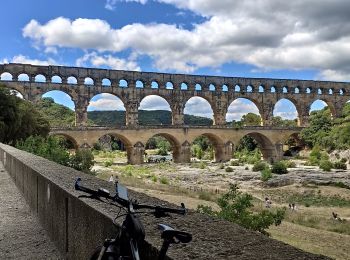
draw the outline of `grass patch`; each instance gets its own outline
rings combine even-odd
[[[305,206],[328,207],[350,207],[350,201],[343,198],[337,195],[329,196],[325,196],[320,194],[316,194],[314,191],[303,194],[295,194],[289,195],[288,200],[287,198],[287,203],[294,203],[301,204]]]
[[[168,178],[167,178],[163,176],[161,176],[159,180],[161,184],[169,185],[169,181]]]
[[[206,169],[208,166],[206,162],[202,161],[200,162],[198,162],[192,163],[190,167],[193,168]]]
[[[291,214],[287,214],[286,220],[292,223],[304,226],[321,230],[325,230],[334,232],[342,234],[350,235],[350,223],[347,221],[342,221],[342,222],[332,219],[331,217],[326,219],[326,218],[308,214],[296,212],[292,212]]]
[[[139,176],[143,177],[148,176],[151,174],[151,170],[147,167],[142,166],[140,167],[132,165],[125,165],[127,166],[118,167],[117,169],[122,175],[131,177],[132,176],[136,177]]]
[[[202,192],[199,192],[198,198],[202,200],[209,201],[214,201],[213,196],[213,194],[209,192],[205,191],[200,191]]]

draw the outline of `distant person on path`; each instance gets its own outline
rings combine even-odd
[[[294,203],[290,204],[289,205],[289,209],[294,211],[295,209],[296,211],[296,204]]]
[[[265,197],[265,207],[267,208],[271,208],[271,205],[272,203],[268,197]]]
[[[342,221],[342,220],[337,213],[333,212],[332,213],[333,219],[335,220]]]

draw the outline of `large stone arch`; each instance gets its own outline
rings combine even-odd
[[[72,142],[73,146],[74,144],[74,149],[77,150],[83,146],[85,144],[79,144],[75,138],[68,134],[64,133],[57,133],[53,132],[55,133],[50,133],[51,136],[56,136],[60,137],[61,136]]]
[[[3,85],[1,81],[0,80],[0,85],[4,87],[5,88],[6,88],[11,91],[11,90],[15,90],[16,91],[20,94],[22,95],[23,99],[27,100],[28,98],[28,96],[26,92],[24,87],[18,84],[9,84],[3,83]]]
[[[102,135],[98,136],[97,140],[98,140],[102,137],[106,135],[109,135],[117,138],[123,142],[126,148],[129,147],[133,146],[134,145],[130,140],[130,139],[125,136],[113,131],[108,131]]]
[[[273,141],[263,134],[253,131],[252,132],[248,132],[246,135],[242,136],[242,138],[247,135],[248,136],[252,137],[258,143],[258,147],[259,147],[262,153],[264,160],[271,162],[271,163],[281,159],[282,153],[281,155],[279,151],[277,151],[276,146],[273,142]],[[282,149],[282,143],[276,145],[281,146]]]
[[[325,102],[328,107],[330,110],[332,117],[334,118],[338,117],[341,113],[343,111],[337,111],[337,110],[334,103],[326,98],[319,97],[315,97],[317,98],[312,99],[309,104],[309,110],[310,110],[312,105],[317,101],[319,100]],[[310,111],[309,112],[310,114]]]
[[[76,100],[74,100],[71,94],[59,89],[53,89],[49,90],[45,89],[41,95],[37,97],[40,97],[40,99],[43,99],[45,95],[50,93],[54,95],[55,93],[59,95],[61,95],[63,94],[68,96],[66,101],[71,104],[69,104],[62,102],[56,102],[58,101],[54,98],[53,98],[55,102],[56,103],[60,104],[64,106],[68,107],[74,111],[77,112],[77,105]],[[63,99],[67,98],[64,95],[63,97],[61,96],[62,100]],[[34,100],[36,102],[40,100]],[[71,106],[73,107],[70,107]]]
[[[262,118],[263,118],[263,111],[261,105],[256,99],[242,95],[239,95],[234,98],[229,100],[226,112],[226,118],[229,113],[230,106],[235,102],[236,102],[241,99],[250,101],[251,102],[254,104],[258,111],[258,115]]]
[[[212,133],[207,133],[205,132],[201,134],[193,137],[190,141],[193,142],[197,137],[204,136],[208,138],[213,146],[214,150],[214,160],[215,162],[219,162],[226,161],[227,159],[225,156],[225,144],[221,138],[217,135]]]
[[[0,73],[0,81],[12,81],[14,80],[14,76],[9,72],[8,71],[4,71]]]
[[[168,133],[163,132],[159,132],[151,136],[146,142],[148,142],[149,139],[155,136],[160,136],[164,137],[167,141],[169,141],[172,147],[173,157],[173,161],[177,163],[178,162],[183,162],[182,158],[181,157],[181,149],[182,149],[180,141],[174,136]]]
[[[191,96],[186,98],[183,102],[183,110],[185,114],[186,107],[191,99],[198,99],[206,101],[208,103],[212,113],[212,118],[215,125],[215,107],[212,101],[207,97],[203,95],[198,95],[194,96]]]
[[[282,97],[278,99],[274,105],[273,110],[273,116],[275,116],[275,112],[276,106],[278,103],[283,101],[284,100],[288,101],[293,104],[297,113],[297,118],[299,127],[301,125],[301,121],[300,118],[302,114],[302,109],[299,104],[295,98],[287,97]]]
[[[172,108],[172,104],[167,96],[160,93],[151,93],[147,95],[144,95],[141,97],[139,105],[138,110],[152,111],[157,110],[163,110],[170,111],[171,115],[171,121],[169,125],[173,124],[174,120],[173,121],[174,116],[174,112]],[[159,104],[155,106],[151,103],[155,103]],[[149,106],[150,103],[152,105],[152,106]],[[149,103],[149,104],[147,104],[148,101]],[[158,102],[155,101],[158,100]]]
[[[133,143],[130,139],[125,136],[113,131],[106,131],[104,134],[97,136],[96,142],[101,138],[104,136],[109,135],[118,138],[124,145],[126,150],[127,156],[127,162],[130,164],[142,164],[143,162],[144,149],[144,145],[140,142]]]

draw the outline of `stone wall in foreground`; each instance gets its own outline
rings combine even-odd
[[[50,236],[61,252],[68,259],[87,259],[91,253],[106,237],[110,237],[118,227],[113,227],[112,220],[119,210],[97,202],[85,199],[77,199],[81,193],[74,190],[74,182],[77,177],[82,177],[84,185],[95,188],[102,187],[112,190],[113,188],[111,184],[67,167],[62,166],[39,157],[0,143],[0,159],[31,207]],[[143,259],[155,259],[161,244],[160,234],[156,227],[158,223],[165,223],[193,234],[193,241],[186,245],[176,245],[171,247],[168,253],[170,259],[255,259],[328,259],[328,258],[307,253],[278,241],[269,238],[263,235],[246,230],[236,225],[193,212],[191,212],[186,216],[173,216],[161,219],[156,219],[149,216],[141,216],[146,230],[146,240],[141,253]],[[130,192],[132,197],[143,203],[170,205],[170,204],[140,193]]]

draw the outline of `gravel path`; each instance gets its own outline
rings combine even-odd
[[[29,207],[7,172],[5,171],[1,161],[0,163],[0,244],[0,259],[63,259],[54,245],[50,240],[46,233],[39,223],[38,219],[34,216]]]

